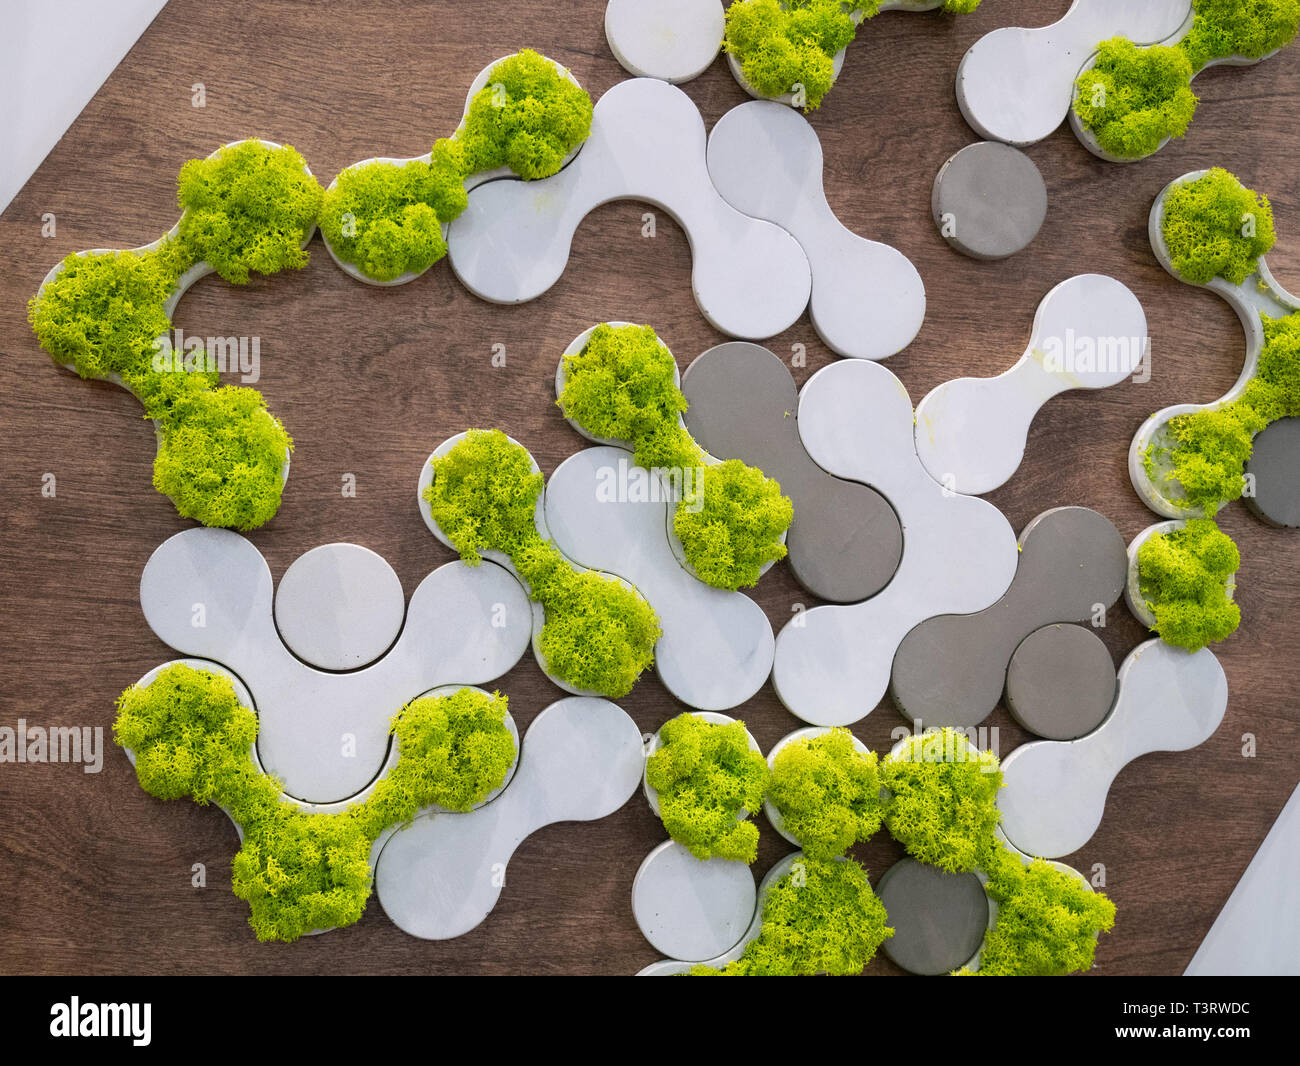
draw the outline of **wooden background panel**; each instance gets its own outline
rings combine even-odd
[[[253,134],[296,145],[324,183],[350,162],[376,154],[415,155],[456,126],[469,80],[491,60],[528,45],[569,65],[596,97],[624,76],[603,41],[601,0],[480,0],[476,3],[172,0],[0,219],[0,453],[3,459],[0,721],[110,727],[117,693],[171,653],[146,628],[136,598],[141,567],[162,539],[188,526],[150,486],[153,434],[129,395],[52,368],[25,325],[24,305],[49,267],[71,250],[146,243],[175,221],[174,176],[182,161]],[[829,201],[852,230],[895,244],[917,264],[930,296],[926,323],[914,345],[888,363],[917,399],[950,376],[1000,373],[1020,356],[1038,300],[1061,279],[1089,270],[1113,274],[1135,290],[1147,310],[1155,357],[1152,381],[1053,399],[1032,428],[1021,472],[991,497],[1018,530],[1045,508],[1075,503],[1100,509],[1130,538],[1154,520],[1129,487],[1124,459],[1133,433],[1148,413],[1171,402],[1214,400],[1236,379],[1243,356],[1242,330],[1225,303],[1171,280],[1155,263],[1144,235],[1149,204],[1167,181],[1199,166],[1224,165],[1273,198],[1280,241],[1269,262],[1282,280],[1300,275],[1300,208],[1293,112],[1299,54],[1293,50],[1255,69],[1210,71],[1195,82],[1203,101],[1189,138],[1136,167],[1102,164],[1063,129],[1027,151],[1043,170],[1052,203],[1047,223],[1031,249],[1001,264],[972,262],[948,250],[929,218],[930,183],[945,158],[975,138],[955,108],[952,77],[963,52],[998,24],[1048,24],[1067,9],[1067,0],[988,0],[973,17],[886,13],[863,29],[834,91],[812,119],[825,147]],[[297,554],[325,541],[355,540],[390,559],[409,594],[428,571],[453,557],[424,530],[413,496],[420,465],[435,444],[470,425],[497,425],[526,443],[547,473],[582,444],[552,405],[555,360],[571,338],[597,320],[651,322],[683,364],[723,338],[700,317],[691,296],[687,239],[661,212],[654,239],[641,237],[643,204],[619,203],[595,211],[578,232],[568,273],[543,299],[510,309],[475,301],[443,264],[400,290],[376,290],[347,279],[316,241],[306,269],[234,288],[212,275],[181,301],[174,323],[189,333],[260,336],[263,393],[297,440],[292,475],[279,516],[252,537],[278,577]],[[610,819],[547,828],[520,847],[499,906],[481,927],[454,942],[425,943],[397,931],[373,900],[359,925],[291,945],[257,945],[228,881],[236,834],[218,811],[147,798],[114,748],[97,776],[70,766],[0,765],[0,959],[13,972],[632,973],[656,957],[630,917],[630,881],[664,831],[638,795]],[[1294,632],[1300,542],[1231,506],[1222,522],[1242,548],[1242,630],[1218,649],[1230,681],[1231,705],[1219,733],[1195,752],[1149,756],[1118,777],[1100,831],[1070,862],[1087,873],[1101,863],[1120,917],[1098,952],[1097,974],[1181,972],[1295,784],[1300,643]],[[527,658],[500,682],[522,726],[560,695]],[[720,62],[686,88],[710,125],[745,97]],[[739,711],[765,749],[797,724],[766,687]],[[683,709],[650,677],[621,703],[646,732]],[[777,627],[808,597],[779,565],[754,594]],[[783,357],[806,344],[809,374],[833,359],[804,318],[768,345]],[[854,729],[872,748],[886,749],[903,720],[885,703]],[[1104,635],[1118,663],[1144,634],[1120,607]],[[902,853],[883,833],[859,852],[875,878]],[[1001,708],[989,721],[1004,756],[1025,738]],[[788,849],[764,826],[758,875]],[[208,888],[189,886],[194,862],[207,864]],[[45,472],[57,475],[57,498],[40,495]],[[194,82],[205,83],[207,107],[190,106]],[[1258,756],[1242,758],[1244,733],[1258,737]],[[57,236],[41,237],[44,213],[57,216]],[[357,477],[355,500],[339,492],[346,473]],[[493,344],[506,345],[506,367],[491,366]],[[866,972],[896,972],[883,958]]]

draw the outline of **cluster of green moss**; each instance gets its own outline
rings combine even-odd
[[[507,699],[464,688],[449,696],[417,698],[401,710],[391,724],[400,758],[367,798],[336,813],[308,812],[284,799],[279,781],[256,768],[251,754],[258,730],[256,715],[241,704],[229,678],[177,663],[162,669],[147,687],[129,687],[119,698],[113,738],[135,755],[137,780],[146,792],[163,800],[189,797],[201,804],[214,803],[224,808],[242,829],[243,843],[232,864],[233,892],[250,904],[250,924],[260,940],[292,941],[311,931],[349,925],[360,918],[371,890],[370,851],[383,830],[410,820],[422,808],[435,804],[454,810],[468,810],[502,784],[515,757],[515,742],[505,722]]]
[[[679,421],[687,403],[674,381],[676,368],[672,355],[649,326],[613,326],[607,323],[598,325],[581,351],[564,357],[564,385],[557,402],[567,416],[595,437],[630,442],[637,465],[660,473],[682,489],[674,517],[674,531],[695,574],[712,586],[733,590],[756,584],[764,566],[787,554],[781,539],[793,518],[793,508],[777,482],[736,459],[706,466],[706,455]]]
[[[1176,184],[1165,196],[1161,230],[1172,267],[1179,276],[1190,283],[1205,285],[1220,276],[1236,286],[1256,270],[1259,258],[1272,248],[1275,241],[1273,214],[1268,198],[1244,187],[1234,175],[1217,166],[1198,179]]]
[[[979,868],[993,843],[1000,814],[995,802],[1004,779],[994,753],[975,749],[963,732],[946,727],[909,738],[880,764],[880,782],[888,792],[884,820],[887,828],[915,859],[951,872],[967,872]]]
[[[858,975],[874,957],[879,945],[895,931],[888,926],[885,909],[870,887],[866,870],[853,859],[825,860],[801,857],[793,865],[791,871],[776,881],[765,893],[760,934],[746,946],[743,956],[718,970],[701,964],[690,969],[690,975],[755,976]]]
[[[433,460],[434,477],[424,494],[435,522],[467,563],[477,566],[483,550],[497,550],[508,556],[529,587],[529,595],[544,606],[546,621],[537,642],[549,672],[574,687],[616,698],[628,693],[641,673],[652,664],[654,646],[661,634],[656,613],[637,592],[609,576],[590,571],[578,572],[536,528],[535,509],[544,485],[526,450],[498,430],[472,430],[446,454]]]
[[[223,147],[207,159],[191,159],[182,166],[178,181],[178,203],[183,212],[179,226],[179,241],[198,260],[207,262],[227,281],[237,284],[247,284],[251,272],[267,274],[304,267],[309,259],[304,247],[317,222],[323,191],[299,153],[290,146],[274,147],[257,140],[247,140]]]
[[[1185,53],[1177,47],[1155,46],[1141,49],[1125,38],[1117,37],[1101,43],[1095,64],[1078,76],[1073,108],[1083,125],[1093,132],[1101,149],[1120,158],[1142,158],[1156,151],[1167,139],[1184,137],[1195,111],[1198,99],[1191,90],[1192,66]]]
[[[751,749],[743,722],[712,723],[694,714],[684,713],[666,722],[659,731],[661,745],[647,760],[646,781],[658,794],[659,814],[670,836],[702,860],[717,857],[751,863],[756,859],[759,831],[747,815],[759,809],[768,779],[768,766],[760,753]]]
[[[796,839],[811,859],[831,859],[842,855],[856,843],[868,840],[880,827],[884,812],[876,753],[858,751],[848,729],[836,728],[814,737],[798,738],[780,749],[773,762],[766,795],[780,813],[785,829]]]
[[[1092,891],[1082,880],[1038,858],[1026,866],[1016,854],[1000,848],[988,861],[986,893],[999,904],[995,927],[987,934],[980,957],[979,976],[1061,976],[1090,969],[1093,965],[1097,935],[1114,927],[1115,905],[1103,894]]]
[[[157,421],[160,443],[154,466],[154,486],[173,500],[180,514],[210,526],[252,529],[269,520],[278,510],[291,438],[267,410],[259,391],[244,387],[220,387],[216,370],[188,369],[159,361],[172,325],[165,306],[184,272],[204,260],[231,282],[245,284],[251,271],[269,273],[306,263],[303,246],[314,225],[322,191],[296,150],[249,140],[223,148],[208,159],[187,161],[180,173],[177,199],[184,212],[176,234],[146,252],[120,251],[68,255],[55,275],[29,302],[28,318],[40,343],[57,363],[70,366],[83,378],[117,378],[141,400],[147,416]]]
[[[590,96],[566,77],[551,61],[531,50],[524,50],[499,62],[490,71],[487,85],[473,96],[462,126],[451,137],[437,140],[428,159],[403,163],[377,161],[343,171],[324,195],[318,223],[337,258],[357,266],[367,277],[385,282],[426,269],[447,254],[441,227],[457,218],[467,206],[465,179],[479,172],[507,167],[528,181],[556,174],[567,156],[589,136],[593,109]]]
[[[1180,44],[1188,56],[1195,70],[1200,70],[1211,60],[1236,56],[1258,59],[1288,44],[1300,30],[1300,0],[1194,0],[1195,17],[1190,31]]]
[[[1240,622],[1240,609],[1229,597],[1227,583],[1240,567],[1240,555],[1234,543],[1211,519],[1193,519],[1182,528],[1153,535],[1143,542],[1137,554],[1139,591],[1155,619],[1155,630],[1167,643],[1195,651],[1209,643],[1225,639],[1236,630]]]

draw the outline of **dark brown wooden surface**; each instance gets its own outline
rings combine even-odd
[[[153,434],[130,395],[53,369],[25,325],[24,304],[48,269],[70,250],[144,244],[175,221],[174,175],[183,161],[252,134],[296,145],[323,182],[364,156],[418,154],[457,123],[467,82],[489,61],[527,45],[570,65],[595,98],[624,76],[603,40],[601,0],[518,0],[465,3],[172,0],[0,219],[0,454],[3,460],[0,722],[110,726],[117,693],[171,654],[148,630],[137,603],[138,575],[153,548],[187,524],[150,486]],[[889,363],[916,399],[948,377],[1001,372],[1021,354],[1037,302],[1058,281],[1089,270],[1113,274],[1134,289],[1147,309],[1154,352],[1153,381],[1054,399],[1034,424],[1021,472],[992,498],[1018,530],[1046,507],[1079,503],[1105,512],[1128,539],[1154,520],[1130,488],[1124,463],[1131,436],[1148,413],[1171,402],[1214,400],[1236,379],[1244,355],[1241,328],[1223,301],[1175,282],[1156,265],[1145,236],[1148,207],[1165,182],[1195,168],[1221,164],[1273,198],[1280,242],[1268,259],[1282,282],[1300,280],[1300,190],[1294,112],[1300,49],[1253,68],[1211,70],[1195,82],[1203,102],[1189,137],[1137,166],[1111,166],[1088,155],[1066,128],[1029,150],[1050,188],[1050,217],[1030,250],[997,265],[953,254],[930,222],[930,183],[944,159],[974,138],[954,104],[953,75],[965,48],[999,24],[1047,24],[1067,9],[1067,0],[989,0],[970,18],[888,13],[863,29],[834,91],[812,120],[825,148],[829,201],[849,228],[900,247],[925,277],[930,309],[918,340]],[[278,577],[297,554],[327,541],[356,540],[390,559],[409,594],[427,571],[453,557],[421,525],[412,490],[431,447],[465,426],[499,426],[527,444],[547,472],[582,445],[551,403],[557,353],[585,326],[610,318],[652,323],[684,364],[721,338],[699,315],[690,291],[688,242],[661,212],[657,238],[642,239],[640,203],[598,209],[579,230],[566,276],[543,298],[519,308],[494,307],[469,296],[444,262],[413,284],[388,292],[350,281],[315,241],[307,269],[236,288],[211,275],[182,300],[174,323],[190,333],[261,336],[264,393],[297,441],[292,474],[279,516],[252,536]],[[373,899],[358,926],[289,945],[258,945],[228,884],[236,833],[219,811],[146,797],[121,752],[110,746],[98,776],[69,765],[0,765],[0,970],[25,973],[632,973],[657,957],[632,922],[629,887],[639,862],[665,834],[639,795],[605,821],[547,827],[517,851],[500,905],[478,929],[455,941],[428,944],[399,932]],[[1069,862],[1085,872],[1102,863],[1119,920],[1098,951],[1097,974],[1181,972],[1300,777],[1300,639],[1294,634],[1300,537],[1266,528],[1235,504],[1222,522],[1241,547],[1242,630],[1218,649],[1231,685],[1230,709],[1216,736],[1195,751],[1147,756],[1118,776],[1099,833]],[[522,726],[559,695],[528,657],[500,681]],[[720,62],[686,89],[710,125],[745,97]],[[797,723],[766,687],[739,711],[765,749]],[[621,703],[647,732],[681,710],[652,676]],[[755,594],[778,628],[808,596],[777,566]],[[833,359],[804,319],[768,345],[787,358],[794,343],[808,345],[808,374]],[[883,750],[902,721],[886,703],[854,728],[869,745]],[[1120,606],[1104,636],[1118,662],[1144,635]],[[901,852],[883,833],[859,852],[875,879]],[[1024,739],[1003,709],[993,716],[1003,756]],[[765,824],[757,873],[789,849]],[[190,887],[194,862],[207,864],[208,888]],[[193,82],[206,83],[207,108],[191,107]],[[43,473],[57,475],[57,498],[41,497]],[[341,497],[343,474],[357,475],[357,499]],[[43,213],[57,215],[57,237],[41,238]],[[1258,757],[1242,757],[1244,733],[1258,737]],[[507,367],[489,362],[496,343],[507,345]],[[867,973],[896,972],[881,958]]]

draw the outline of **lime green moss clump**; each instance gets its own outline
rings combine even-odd
[[[1155,619],[1155,630],[1165,642],[1193,651],[1232,635],[1240,623],[1240,609],[1229,597],[1227,584],[1240,566],[1239,552],[1232,540],[1210,519],[1194,519],[1181,528],[1149,537],[1138,550],[1139,591]]]
[[[743,722],[715,724],[688,712],[665,723],[658,733],[662,744],[647,760],[646,781],[658,794],[660,816],[672,839],[688,848],[701,861],[713,857],[752,863],[757,857],[758,827],[746,816],[761,807],[769,770],[761,753],[751,750]]]
[[[249,140],[223,147],[207,159],[191,159],[182,166],[178,181],[178,203],[183,212],[179,227],[179,240],[195,260],[207,261],[227,282],[247,284],[251,272],[273,274],[285,269],[300,269],[309,257],[303,246],[314,228],[322,199],[322,190],[300,154],[290,146],[274,147],[261,141]]]
[[[654,610],[638,593],[611,577],[591,571],[577,572],[552,544],[538,533],[534,519],[537,500],[543,489],[543,475],[533,470],[528,452],[498,430],[473,430],[434,463],[433,483],[423,493],[435,522],[469,565],[479,564],[483,550],[496,550],[507,555],[529,587],[529,595],[544,606],[546,621],[537,643],[548,670],[575,688],[617,698],[626,694],[653,659],[653,650],[661,632]]]
[[[846,728],[836,728],[817,736],[800,738],[781,748],[773,762],[766,795],[781,814],[785,830],[795,837],[811,859],[831,859],[842,855],[856,843],[868,840],[880,827],[884,810],[875,752],[861,753],[854,745],[852,735]]]
[[[1272,210],[1268,198],[1244,187],[1236,177],[1221,168],[1213,168],[1197,180],[1177,184],[1166,194],[1161,230],[1173,268],[1182,279],[1195,284],[1208,284],[1217,275],[1236,285],[1241,283],[1256,270],[1259,258],[1272,248],[1275,238]]]
[[[1244,468],[1252,453],[1254,436],[1279,418],[1300,416],[1300,313],[1293,313],[1277,319],[1261,315],[1264,343],[1254,377],[1249,381],[1240,398],[1225,405],[1175,416],[1168,423],[1166,443],[1152,442],[1143,458],[1145,469],[1153,484],[1176,487],[1177,499],[1193,510],[1212,516],[1223,504],[1240,498],[1245,489]]]
[[[724,48],[735,56],[747,81],[762,96],[777,97],[794,92],[802,85],[807,110],[817,109],[834,82],[833,57],[854,40],[858,26],[847,4],[834,0],[751,0],[739,0],[727,9]],[[853,5],[863,18],[873,15],[879,10],[879,0]]]
[[[1288,44],[1300,29],[1300,0],[1194,0],[1195,19],[1188,34],[1180,44],[1197,71],[1213,59],[1241,56],[1258,59]]]
[[[800,856],[786,875],[776,881],[765,894],[760,935],[749,943],[742,957],[719,970],[702,965],[691,968],[691,975],[766,976],[858,975],[874,957],[879,945],[895,931],[887,925],[886,910],[872,890],[865,869],[853,859],[822,861]]]
[[[459,191],[461,202],[465,196],[460,172],[443,173],[421,159],[405,163],[373,162],[343,171],[324,195],[319,220],[323,234],[337,258],[357,266],[366,276],[379,281],[391,281],[407,273],[419,273],[444,257],[447,250],[440,226],[452,219],[456,196],[448,197],[444,185]],[[442,203],[445,214],[439,214],[438,204]]]
[[[1095,64],[1077,78],[1074,110],[1084,127],[1092,131],[1101,149],[1120,158],[1142,158],[1155,152],[1168,138],[1183,138],[1196,110],[1197,98],[1191,90],[1192,66],[1181,48],[1161,46],[1139,48],[1126,38],[1118,37],[1101,43]]]
[[[391,725],[400,759],[365,800],[336,813],[310,813],[284,799],[279,780],[261,772],[251,757],[259,726],[254,712],[240,704],[230,678],[177,663],[164,667],[147,687],[130,686],[119,698],[113,736],[118,744],[134,752],[138,782],[148,794],[166,800],[188,797],[201,804],[217,803],[240,825],[244,840],[232,863],[233,892],[250,904],[250,925],[260,940],[292,941],[309,932],[352,924],[362,915],[371,890],[370,853],[380,834],[432,804],[465,811],[502,785],[515,755],[515,743],[505,723],[506,698],[464,688],[449,696],[419,698],[400,711]]]
[[[978,751],[961,732],[947,727],[907,739],[896,753],[891,753],[880,766],[880,781],[889,793],[884,821],[891,834],[902,844],[913,858],[951,872],[966,872],[979,868],[992,844],[1000,813],[996,806],[997,794],[1003,782],[998,760],[990,751]]]
[[[755,585],[766,565],[786,556],[781,538],[794,518],[792,505],[776,481],[737,460],[707,465],[707,456],[679,421],[687,402],[674,381],[676,368],[672,355],[649,326],[613,326],[607,323],[598,325],[581,351],[564,357],[564,385],[557,402],[565,415],[595,437],[628,442],[634,451],[634,462],[674,487],[679,498],[673,526],[689,565],[700,579],[713,586],[732,590]]]
[[[463,125],[454,138],[463,146],[466,175],[506,166],[526,180],[540,179],[559,172],[567,155],[584,142],[590,133],[593,106],[589,94],[566,78],[550,60],[527,48],[493,66],[486,85],[472,98]]]
[[[154,462],[154,488],[171,498],[179,514],[207,525],[246,530],[257,528],[274,516],[280,504],[285,464],[293,443],[282,425],[266,408],[260,392],[249,388],[231,386],[195,392],[176,403],[160,424],[161,444]]]
[[[1112,930],[1116,907],[1105,895],[1093,891],[1079,879],[1038,858],[1027,866],[1015,855],[1003,848],[990,858],[986,891],[999,907],[995,927],[987,934],[982,950],[978,974],[982,976],[1062,976],[1092,969],[1098,933]]]
[[[980,6],[981,0],[945,0],[941,8],[945,13],[960,14],[965,14],[972,13]]]

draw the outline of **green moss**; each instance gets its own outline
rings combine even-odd
[[[1140,48],[1125,38],[1117,37],[1102,43],[1094,66],[1082,72],[1076,82],[1076,97],[1073,107],[1083,126],[1091,130],[1101,148],[1115,157],[1140,159],[1155,152],[1167,139],[1184,136],[1196,109],[1197,99],[1190,86],[1193,71],[1189,60],[1179,48],[1160,46]]]
[[[259,527],[275,515],[281,498],[284,466],[293,443],[279,421],[267,411],[262,395],[254,389],[231,386],[192,393],[175,404],[160,425],[162,439],[154,464],[154,488],[171,498],[179,513],[207,525],[247,530]]]
[[[61,270],[28,302],[28,319],[40,344],[58,364],[71,365],[82,378],[103,378],[115,374],[124,376],[149,369],[156,339],[170,332],[171,324],[164,306],[179,277],[167,254],[116,252],[71,253],[63,260]]]
[[[777,482],[736,460],[707,466],[705,454],[679,422],[687,402],[675,382],[676,362],[650,326],[598,325],[581,351],[564,357],[564,386],[557,401],[566,416],[597,438],[625,441],[633,447],[635,464],[660,474],[680,490],[673,526],[689,565],[702,580],[716,587],[733,590],[756,584],[764,565],[784,557],[787,551],[780,539],[792,521],[794,509]]]
[[[1085,883],[1038,858],[1027,866],[1010,852],[1000,848],[989,862],[987,892],[999,905],[995,927],[986,935],[978,973],[983,976],[1060,976],[1089,970],[1093,964],[1097,935],[1114,927],[1115,906],[1105,895],[1092,891]]]
[[[758,828],[746,815],[760,809],[769,771],[762,754],[751,749],[743,722],[713,724],[694,714],[685,713],[665,723],[659,732],[661,746],[647,760],[646,781],[658,794],[660,816],[670,836],[702,861],[714,856],[751,863],[756,859]]]
[[[179,227],[179,240],[193,259],[208,262],[227,282],[247,284],[251,271],[270,275],[286,268],[299,269],[309,261],[304,245],[318,218],[323,192],[299,153],[290,146],[274,147],[254,139],[221,148],[208,159],[191,159],[182,166],[178,181],[178,203],[183,212]]]
[[[535,507],[544,485],[542,475],[534,471],[527,451],[498,430],[472,430],[446,454],[433,460],[434,478],[424,494],[434,520],[469,565],[477,565],[485,549],[506,553],[528,585],[530,597],[543,605],[546,620],[537,644],[549,671],[571,686],[616,698],[626,694],[643,671],[653,663],[653,649],[661,633],[655,612],[638,593],[611,577],[591,571],[577,572],[549,541],[536,532]]]
[[[1194,0],[1195,17],[1190,31],[1180,44],[1197,71],[1213,59],[1240,56],[1258,59],[1288,44],[1300,29],[1300,0]]]
[[[454,137],[463,147],[466,175],[506,166],[526,180],[543,178],[559,172],[567,155],[584,142],[590,132],[593,106],[589,95],[563,75],[550,60],[527,48],[493,66],[486,85],[472,99],[462,127]]]
[[[834,0],[788,0],[783,4],[775,0],[739,0],[727,9],[724,48],[735,56],[747,81],[761,96],[778,97],[803,88],[807,111],[818,107],[834,81],[833,57],[855,39],[857,27],[849,6]],[[870,17],[879,10],[879,0],[852,5],[862,17]]]
[[[1226,584],[1240,566],[1240,557],[1234,542],[1209,519],[1190,520],[1183,528],[1150,536],[1137,551],[1139,589],[1148,607],[1155,616],[1155,631],[1168,643],[1193,651],[1231,635],[1240,624],[1240,608],[1229,599]]]
[[[980,6],[981,0],[944,0],[942,10],[947,13],[960,14],[966,14],[974,12]]]
[[[319,221],[324,236],[334,252],[342,261],[356,265],[366,276],[379,281],[391,281],[407,273],[420,273],[445,255],[447,248],[441,232],[442,221],[431,203],[432,168],[422,160],[400,164],[377,162],[343,171],[324,195]]]
[[[1213,168],[1197,180],[1176,184],[1165,197],[1162,232],[1173,268],[1180,277],[1194,284],[1207,284],[1217,276],[1239,285],[1257,269],[1258,259],[1273,246],[1275,239],[1272,210],[1268,198],[1245,188],[1235,176],[1220,168]]]
[[[951,872],[966,872],[979,868],[990,847],[994,846],[994,832],[1001,817],[995,802],[1003,781],[997,758],[990,752],[977,750],[962,732],[947,727],[910,738],[883,762],[880,769],[881,784],[889,791],[884,822],[891,833],[914,858]]]
[[[1300,311],[1280,318],[1261,317],[1264,339],[1255,376],[1248,384],[1239,402],[1252,410],[1262,419],[1270,423],[1282,418],[1300,416]]]
[[[766,795],[780,813],[786,830],[797,839],[805,853],[812,859],[831,859],[842,855],[856,843],[868,840],[880,827],[884,810],[875,752],[859,752],[848,729],[836,728],[818,736],[800,738],[781,748],[773,762]]]
[[[872,890],[865,869],[853,859],[822,861],[800,856],[789,873],[775,882],[766,893],[760,935],[750,942],[741,958],[718,970],[703,965],[692,968],[691,975],[764,976],[858,975],[873,958],[880,944],[895,931],[887,925],[886,911]]]
[[[250,904],[250,924],[259,940],[292,941],[309,932],[352,924],[362,915],[371,889],[370,851],[381,833],[432,804],[465,811],[502,785],[515,754],[515,743],[505,723],[506,698],[464,688],[451,695],[413,700],[394,718],[390,728],[398,743],[400,759],[365,800],[336,813],[309,813],[284,799],[279,780],[260,772],[250,755],[259,729],[253,711],[241,705],[228,677],[177,663],[163,668],[146,688],[131,686],[119,698],[113,738],[135,754],[137,780],[148,793],[165,800],[189,797],[201,804],[220,804],[241,827],[244,841],[232,864],[233,892]]]

